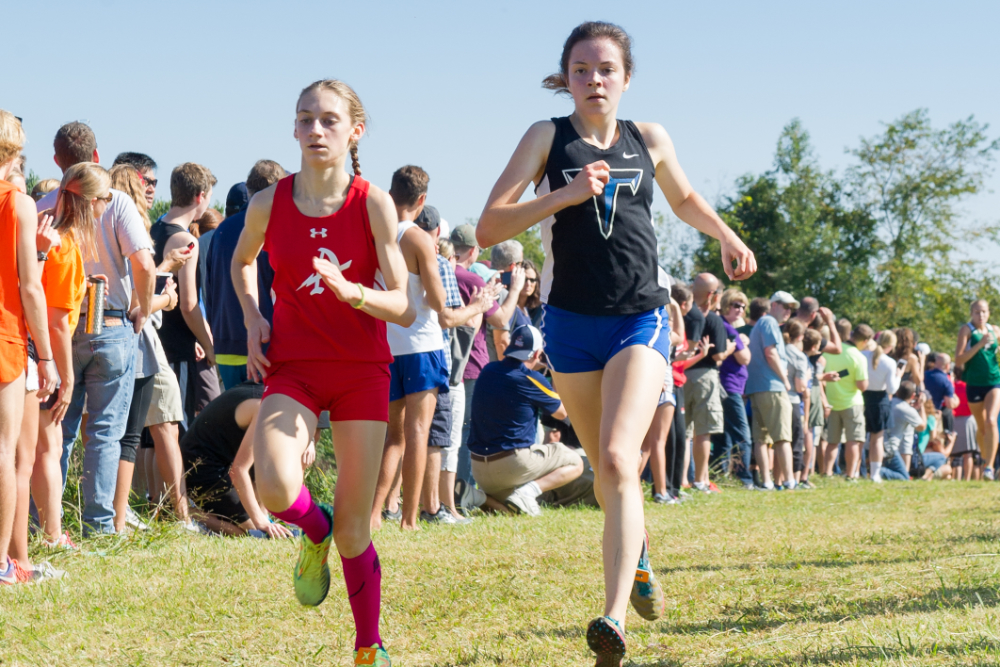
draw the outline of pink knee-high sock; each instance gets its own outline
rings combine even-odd
[[[330,534],[331,526],[326,514],[314,503],[307,488],[303,485],[299,495],[289,508],[280,512],[272,512],[274,516],[283,521],[300,527],[314,544],[320,543]]]
[[[381,598],[381,568],[378,556],[373,544],[368,547],[361,555],[350,559],[341,557],[346,587],[356,626],[356,640],[355,649],[368,648],[376,644],[382,647],[382,640],[379,633],[379,621]]]

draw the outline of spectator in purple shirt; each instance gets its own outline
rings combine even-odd
[[[733,464],[732,470],[747,489],[753,489],[753,479],[750,469],[752,449],[752,440],[743,397],[748,375],[747,365],[750,360],[750,351],[747,346],[748,340],[746,336],[737,332],[734,324],[743,319],[748,307],[748,300],[745,294],[735,289],[728,289],[722,294],[720,310],[728,340],[735,344],[735,351],[723,361],[719,368],[720,380],[725,395],[722,400],[724,419],[724,433],[712,435],[713,468],[717,462],[721,463],[723,471],[729,472],[730,452],[739,454],[739,460]]]

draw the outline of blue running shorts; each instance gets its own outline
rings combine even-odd
[[[612,316],[594,316],[577,314],[545,304],[540,328],[543,335],[544,349],[551,368],[560,373],[578,373],[602,370],[611,358],[624,348],[635,345],[644,345],[659,352],[670,366],[669,316],[666,307],[661,307],[635,315]]]
[[[439,393],[445,393],[449,390],[447,365],[443,349],[430,352],[416,353],[396,356],[390,367],[390,387],[389,398],[390,402],[401,399],[408,395],[432,389],[437,388]]]

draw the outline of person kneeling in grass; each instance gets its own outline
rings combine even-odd
[[[565,419],[567,414],[559,397],[545,378],[536,369],[540,364],[542,342],[539,330],[531,326],[520,326],[511,333],[511,344],[506,348],[504,360],[486,364],[477,382],[472,399],[472,415],[469,442],[473,475],[480,487],[487,495],[487,506],[501,510],[505,508],[534,516],[540,514],[538,499],[544,492],[564,486],[581,476],[584,467],[581,456],[562,443],[535,444],[540,409],[558,419]]]
[[[273,523],[257,498],[252,479],[253,452],[251,427],[257,415],[264,389],[262,384],[243,382],[226,391],[203,409],[182,439],[180,445],[184,461],[188,493],[197,506],[192,514],[212,531],[228,535],[242,535],[257,529],[270,537],[292,537],[292,533],[281,524]],[[311,443],[303,455],[303,467],[310,466],[315,457],[315,447]]]

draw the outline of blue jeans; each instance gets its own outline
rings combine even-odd
[[[81,485],[84,505],[82,517],[85,535],[92,533],[114,533],[114,510],[113,505],[121,447],[120,440],[124,436],[135,382],[135,362],[138,337],[129,323],[123,326],[107,326],[97,335],[83,333],[83,321],[73,337],[73,362],[76,381],[70,405],[62,424],[63,434],[62,474],[65,487],[69,459],[80,427],[85,398],[88,412],[86,431],[87,441],[84,455]]]
[[[939,452],[933,452],[925,451],[922,456],[925,467],[936,470],[949,461],[944,455]]]
[[[905,481],[909,481],[909,476],[906,470],[904,461],[897,451],[891,457],[886,456],[883,462],[883,466],[880,473],[881,477],[885,480]]]
[[[246,365],[229,365],[217,364],[218,372],[223,384],[224,390],[228,390],[237,385],[247,381],[248,378]]]
[[[730,473],[730,454],[736,447],[739,453],[740,461],[732,464],[732,471],[742,483],[752,483],[753,479],[750,469],[752,450],[752,443],[749,423],[743,398],[737,394],[728,393],[722,400],[722,405],[724,416],[724,433],[712,435],[712,466],[717,462],[721,462],[723,473]]]

